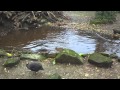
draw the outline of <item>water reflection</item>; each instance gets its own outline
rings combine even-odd
[[[99,38],[95,36],[95,34],[88,33],[84,33],[79,30],[67,29],[56,28],[52,27],[47,27],[45,26],[38,29],[27,31],[18,31],[9,33],[7,36],[1,37],[0,38],[0,47],[6,47],[10,46],[24,48],[29,49],[35,52],[39,51],[39,49],[44,48],[51,50],[55,50],[56,47],[60,47],[67,48],[74,50],[79,53],[91,53],[95,51],[96,52],[100,51],[102,52],[104,51],[113,52],[111,51],[120,53],[120,45],[118,44],[108,42]],[[118,41],[115,42],[119,42],[119,39]]]

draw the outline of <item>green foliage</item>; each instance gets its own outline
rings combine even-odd
[[[90,24],[103,24],[112,23],[116,21],[116,13],[118,12],[114,11],[97,11],[94,19],[90,21]]]

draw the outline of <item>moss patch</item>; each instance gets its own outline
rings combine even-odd
[[[22,59],[27,59],[38,60],[42,60],[46,59],[43,55],[35,54],[23,54],[19,57]]]
[[[83,64],[83,59],[79,54],[72,50],[68,49],[65,49],[59,53],[56,57],[55,59],[56,63],[65,63],[78,64]]]
[[[55,73],[51,75],[47,78],[50,79],[62,79],[60,75],[57,73]]]
[[[8,58],[3,64],[3,66],[7,67],[11,67],[17,65],[20,61],[21,60],[17,57],[13,57],[15,58]]]
[[[111,67],[111,66],[113,62],[111,59],[111,58],[104,56],[99,53],[94,53],[92,54],[91,54],[88,60],[88,62],[97,66],[102,67]]]

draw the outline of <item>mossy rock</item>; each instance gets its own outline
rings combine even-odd
[[[62,77],[57,73],[51,75],[47,78],[50,79],[62,79]]]
[[[83,64],[83,59],[79,54],[72,50],[68,49],[65,49],[59,53],[55,58],[55,62],[58,63],[65,63],[78,64]]]
[[[54,58],[60,53],[56,52],[51,52],[46,56],[49,58]]]
[[[116,58],[117,60],[118,56],[115,54],[110,54],[111,59],[112,58]]]
[[[114,53],[112,54],[101,52],[99,53],[102,54],[104,56],[112,58],[117,58],[119,57],[115,54]]]
[[[110,54],[104,52],[100,52],[101,55],[108,57],[110,57]]]
[[[8,67],[12,67],[16,65],[20,62],[20,59],[18,57],[14,57],[12,58],[8,58],[3,64],[3,66]]]
[[[7,52],[5,50],[1,49],[0,50],[0,56],[5,56]]]
[[[89,54],[84,54],[80,56],[84,58],[87,57],[88,57]]]
[[[99,53],[94,53],[92,54],[91,54],[88,60],[88,62],[99,67],[111,67],[113,62],[111,58],[109,57],[104,56]]]
[[[23,54],[19,57],[22,59],[26,59],[35,60],[43,60],[47,58],[42,55],[36,54]]]

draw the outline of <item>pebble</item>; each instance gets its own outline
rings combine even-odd
[[[86,72],[85,77],[88,77],[90,75],[87,73]]]

